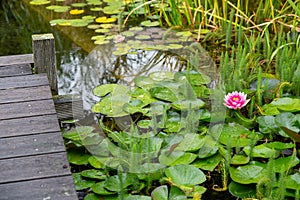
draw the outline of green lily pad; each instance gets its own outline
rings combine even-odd
[[[161,71],[159,72],[154,72],[149,75],[149,77],[156,81],[171,80],[174,78],[174,73],[165,71]]]
[[[53,10],[55,12],[67,12],[69,10],[70,6],[65,6],[54,5],[46,7],[46,9]]]
[[[95,12],[102,11],[104,9],[100,7],[92,7],[94,8],[90,8],[90,10]]]
[[[263,107],[264,113],[267,115],[276,115],[280,113],[281,112],[295,112],[300,111],[300,99],[294,99],[287,97],[283,97],[285,98],[280,98],[271,102],[270,104],[265,104]]]
[[[173,102],[177,101],[178,99],[177,95],[175,94],[179,91],[173,91],[166,87],[162,87],[156,86],[158,87],[154,87],[149,90],[150,94],[155,98],[166,101]]]
[[[296,145],[294,143],[290,143],[276,142],[270,142],[264,145],[272,149],[281,150],[292,148]]]
[[[90,170],[85,170],[81,172],[81,176],[84,177],[94,179],[105,180],[106,178],[106,176],[104,172],[100,170],[94,169],[88,169]]]
[[[158,187],[152,191],[151,196],[153,200],[168,200],[168,189],[167,185],[163,185]]]
[[[84,7],[88,4],[84,3],[72,3],[71,6],[76,7]]]
[[[275,123],[275,117],[273,116],[259,116],[256,121],[259,125],[259,131],[262,133],[268,133],[277,132],[278,127]]]
[[[264,144],[260,144],[262,145],[254,146],[252,150],[250,146],[245,147],[243,150],[248,156],[254,157],[267,158],[278,157],[280,155],[280,151],[275,150],[268,147]]]
[[[130,195],[126,197],[125,196],[124,200],[151,200],[151,197],[147,196],[139,195]]]
[[[241,147],[250,146],[254,144],[261,138],[262,138],[262,135],[259,135],[259,134],[249,130],[243,126],[240,125],[236,123],[231,123],[229,124],[225,124],[223,127],[219,140],[222,144],[231,146],[232,147]]]
[[[135,36],[135,39],[140,40],[145,40],[150,39],[152,38],[148,35],[139,35]]]
[[[247,185],[240,184],[233,181],[231,181],[231,183],[229,185],[229,191],[233,196],[238,197],[243,199],[246,198],[256,199],[256,186],[254,184],[252,185],[247,184]]]
[[[206,181],[206,178],[203,172],[199,169],[193,166],[189,165],[176,165],[166,169],[165,172],[166,176],[177,186],[192,186],[200,184]]]
[[[100,196],[99,196],[94,193],[91,193],[87,194],[84,198],[84,200],[99,200],[100,198]]]
[[[196,71],[190,70],[192,71],[184,71],[175,73],[174,78],[174,79],[179,81],[185,78],[188,80],[191,85],[201,85],[210,83],[211,81],[210,77],[204,74],[202,74]]]
[[[196,151],[200,149],[204,144],[205,140],[205,137],[198,134],[189,133],[185,135],[183,139],[176,148],[176,150],[183,151]]]
[[[197,157],[197,155],[192,153],[185,153],[181,151],[172,151],[174,152],[167,151],[163,151],[159,157],[159,162],[162,164],[166,166],[171,166],[181,164],[189,164],[194,161]]]
[[[78,126],[80,127],[76,127],[76,128],[69,131],[63,132],[63,137],[70,140],[75,141],[79,141],[83,140],[89,136],[94,136],[97,134],[93,133],[92,133],[95,128],[94,128],[90,126]]]
[[[34,0],[30,1],[30,4],[35,5],[43,5],[51,3],[51,1],[47,0]]]
[[[194,163],[193,161],[192,165],[203,170],[207,170],[212,172],[219,164],[223,158],[220,154],[217,154],[213,155],[213,156],[202,159],[197,159]]]
[[[96,158],[98,157],[92,156],[90,158],[89,156],[88,162],[91,166],[97,169],[101,169],[105,167],[104,166],[103,163],[99,161],[100,160]]]
[[[122,173],[122,185],[121,182],[120,177],[117,175],[112,176],[107,179],[104,183],[104,188],[110,191],[117,192],[119,192],[123,190],[128,187],[128,186],[137,184],[138,180],[136,175],[134,174]]]
[[[158,26],[161,24],[157,21],[150,22],[152,21],[149,20],[147,20],[140,23],[142,24],[140,25],[148,27]]]
[[[253,162],[249,164],[244,166],[240,166],[236,168],[230,167],[229,172],[230,170],[230,176],[234,181],[238,183],[245,184],[257,183],[262,179],[268,177],[268,173],[266,169],[265,170],[265,165],[262,164],[257,162]]]
[[[93,89],[93,94],[97,96],[102,97],[108,94],[109,93],[111,93],[116,90],[123,90],[128,91],[128,87],[126,86],[124,86],[116,84],[104,84],[106,85],[101,85],[96,87],[96,88]]]
[[[77,190],[81,190],[86,189],[92,187],[95,183],[95,181],[93,180],[89,180],[83,179],[80,172],[76,173],[72,173],[73,178],[76,191]]]
[[[99,28],[101,29],[96,29],[95,32],[98,33],[109,33],[110,31],[111,30],[107,29]]]
[[[235,154],[231,159],[231,164],[234,165],[239,165],[246,164],[250,161],[250,157],[242,155]]]
[[[105,189],[104,185],[105,187],[105,181],[101,181],[103,182],[99,182],[93,185],[92,187],[92,191],[97,194],[102,195],[109,195],[117,193],[114,191],[109,191],[106,189]]]
[[[300,172],[296,173],[287,177],[286,180],[286,182],[285,187],[289,189],[300,190],[300,173],[298,173]]]
[[[171,104],[173,108],[184,111],[185,110],[191,109],[196,110],[197,110],[205,106],[205,102],[199,99],[195,99],[193,100],[182,100],[174,102]]]
[[[71,164],[80,165],[87,165],[88,163],[88,159],[89,159],[91,155],[84,152],[83,150],[79,149],[68,149],[67,153],[68,159]]]
[[[299,159],[295,156],[290,156],[288,157],[276,158],[278,159],[274,160],[274,171],[279,173],[288,171],[290,169],[300,163]]]
[[[298,124],[297,116],[292,113],[288,112],[284,112],[279,114],[275,116],[275,122],[278,127],[284,127],[296,133],[300,132],[300,126]],[[288,137],[287,133],[285,133],[282,129],[281,131],[280,129],[279,134],[283,136]]]

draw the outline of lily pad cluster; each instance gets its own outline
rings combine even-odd
[[[101,100],[93,106],[92,111],[101,115],[98,129],[87,126],[78,127],[63,134],[69,145],[68,150],[69,161],[73,165],[86,165],[88,169],[74,174],[75,183],[77,190],[87,190],[91,192],[84,199],[117,199],[121,196],[125,199],[199,199],[212,189],[217,192],[228,191],[235,197],[259,199],[268,198],[272,199],[289,197],[296,198],[300,188],[299,155],[297,151],[300,135],[300,105],[298,99],[286,97],[276,99],[260,108],[263,114],[252,121],[253,125],[248,127],[229,118],[225,123],[210,123],[212,116],[209,98],[213,90],[206,86],[212,81],[207,75],[191,70],[177,72],[158,72],[152,73],[148,76],[140,76],[134,79],[135,86],[131,87],[118,84],[107,84],[96,87],[93,92]]]

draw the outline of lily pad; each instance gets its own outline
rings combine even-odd
[[[257,162],[253,162],[249,164],[244,166],[240,166],[236,168],[230,167],[229,172],[230,170],[230,176],[234,181],[238,183],[245,184],[257,183],[262,179],[266,177],[268,177],[268,173],[266,169],[265,170],[265,165],[262,164]]]
[[[88,178],[94,179],[105,180],[106,178],[106,176],[104,172],[100,170],[94,169],[88,169],[90,170],[85,170],[81,172],[81,176]]]
[[[69,10],[70,6],[65,6],[54,5],[46,7],[46,9],[53,10],[55,12],[65,12]]]
[[[259,134],[249,130],[243,126],[240,125],[236,123],[231,123],[229,124],[225,124],[223,127],[219,140],[222,144],[231,146],[232,147],[241,147],[250,146],[254,144],[261,138],[262,138],[262,135],[259,135]]]
[[[290,156],[288,157],[276,158],[278,159],[274,160],[274,171],[279,173],[288,171],[290,169],[300,163],[299,159],[295,156]]]
[[[233,195],[235,196],[243,199],[246,198],[256,199],[256,186],[254,184],[252,185],[247,184],[247,185],[237,183],[233,181],[231,181],[231,183],[229,185],[229,192]]]
[[[88,4],[84,3],[72,3],[71,6],[76,7],[84,7]]]
[[[157,21],[155,21],[151,22],[150,20],[145,21],[141,22],[141,25],[144,26],[149,27],[158,26],[161,24]]]
[[[137,184],[138,182],[137,176],[134,174],[122,173],[122,175],[115,175],[110,177],[104,182],[104,186],[107,190],[115,192],[119,192],[123,190],[129,186],[132,185]],[[121,181],[120,179],[121,177]],[[122,180],[122,184],[121,182]]]
[[[94,20],[98,23],[111,23],[116,21],[118,19],[114,18],[108,18],[104,16],[105,17],[99,17]]]
[[[163,151],[159,157],[159,159],[160,163],[166,166],[171,166],[181,164],[189,164],[193,162],[197,157],[197,155],[195,154],[189,153],[185,153],[181,151],[176,151],[170,152],[169,150],[167,151]]]
[[[198,134],[189,133],[185,135],[183,139],[176,148],[176,150],[183,151],[196,151],[200,149],[204,144],[205,140],[205,137]]]
[[[166,169],[165,172],[166,175],[174,185],[179,186],[192,186],[200,184],[206,181],[206,178],[203,172],[199,169],[193,166],[189,165],[176,165]]]
[[[254,157],[267,158],[278,157],[280,155],[280,151],[275,150],[268,147],[264,144],[260,144],[262,145],[254,146],[251,150],[251,147],[249,146],[246,147],[242,150],[249,156]]]
[[[193,161],[192,165],[203,170],[207,170],[212,172],[219,164],[223,158],[220,154],[216,154],[212,156],[207,158],[201,159],[197,159],[194,163]]]
[[[76,191],[77,190],[81,190],[86,189],[92,187],[95,183],[95,181],[93,180],[89,180],[83,179],[80,172],[76,173],[72,173],[73,178]]]
[[[51,1],[47,0],[34,0],[30,1],[30,4],[35,5],[43,5],[51,3]]]
[[[300,190],[300,173],[298,173],[300,172],[296,173],[287,177],[286,182],[286,183],[285,187],[290,189],[299,190]]]
[[[104,195],[109,195],[117,193],[113,191],[107,191],[109,190],[105,189],[104,185],[105,187],[105,181],[101,181],[103,182],[99,182],[93,185],[92,187],[92,191],[97,194]]]
[[[153,200],[168,200],[168,189],[167,185],[163,185],[158,187],[152,191],[151,196]]]
[[[231,164],[234,165],[239,165],[246,164],[250,161],[250,157],[242,155],[235,154],[231,159]]]
[[[85,13],[84,12],[84,10],[74,9],[73,9],[68,12],[72,15],[77,15]]]

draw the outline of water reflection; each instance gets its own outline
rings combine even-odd
[[[60,94],[82,94],[84,109],[89,110],[94,103],[100,99],[92,95],[92,90],[99,85],[111,83],[116,83],[133,86],[133,79],[138,76],[147,75],[150,73],[158,71],[180,71],[186,67],[186,60],[177,54],[176,53],[159,51],[149,51],[139,50],[134,54],[129,54],[121,56],[116,56],[112,53],[115,51],[115,47],[111,44],[105,44],[97,47],[85,57],[84,53],[80,51],[75,51],[68,54],[66,53],[61,56],[61,66],[59,72],[59,90]]]

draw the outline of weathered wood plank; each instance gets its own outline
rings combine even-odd
[[[32,101],[26,102],[7,104],[0,104],[0,120],[6,119],[19,118],[33,116],[49,114],[55,114],[54,104],[52,99],[50,100]]]
[[[64,144],[61,133],[59,132],[56,132],[52,133],[40,134],[25,136],[8,138],[4,138],[0,139],[0,159],[17,157],[33,155],[38,155],[48,153],[63,152],[65,151]]]
[[[27,101],[38,100],[51,99],[52,97],[51,92],[49,88],[49,86],[39,86],[37,87],[24,88],[10,89],[4,90],[0,90],[0,104],[5,103],[23,102]]]
[[[12,76],[27,75],[32,74],[31,68],[30,64],[17,64],[19,65],[4,66],[0,66],[0,77],[8,77]]]
[[[41,155],[32,156],[16,158],[0,160],[0,183],[6,183],[20,181],[37,179],[41,178],[54,177],[66,175],[71,175],[68,162],[67,157],[65,152],[57,153]]]
[[[51,90],[56,94],[58,94],[57,76],[56,61],[55,46],[55,42],[54,37],[52,33],[48,33],[50,34],[40,34],[32,35],[32,42],[34,59],[34,63],[35,71],[37,74],[42,73],[47,73],[47,77],[48,77]]]
[[[73,94],[69,95],[64,95],[54,96],[53,98],[58,119],[60,120],[75,119],[82,119],[84,116],[83,103],[81,95],[77,94]]]
[[[0,78],[0,90],[3,89],[18,88],[31,87],[36,86],[49,85],[47,77],[45,74],[33,74],[35,75],[31,75],[12,77],[8,77]]]
[[[0,199],[3,200],[73,200],[78,199],[76,193],[74,189],[72,176],[65,176],[63,177],[58,177],[54,178],[42,179],[28,181],[20,182],[5,184],[0,184],[0,188],[1,194]]]
[[[6,56],[1,56],[0,59],[0,66],[10,65],[25,64],[33,63],[33,54],[24,54],[20,55],[16,55]]]
[[[55,114],[51,114],[53,115],[47,115],[31,117],[13,119],[5,120],[0,120],[0,138],[10,137],[15,136],[27,135],[40,133],[55,132],[60,131],[60,128]]]

